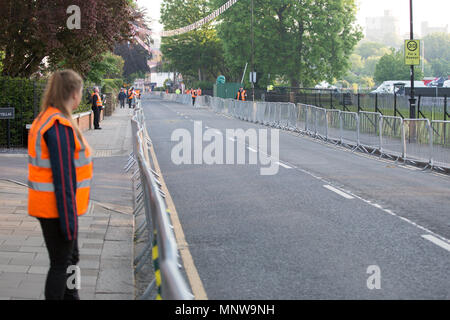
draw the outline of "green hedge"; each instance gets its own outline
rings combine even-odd
[[[0,77],[0,107],[15,107],[15,119],[10,121],[10,146],[19,148],[26,147],[27,141],[27,134],[26,125],[32,123],[34,119],[34,115],[39,113],[42,97],[44,93],[46,84],[46,80],[34,80],[18,78]],[[90,96],[92,92],[90,83],[85,83],[85,88],[81,105],[77,109],[75,113],[87,112],[91,110],[91,103]],[[0,120],[0,147],[7,147],[7,120]],[[112,83],[116,86],[120,81],[113,78]]]
[[[34,114],[39,112],[41,99],[45,88],[45,81],[40,81],[18,78],[0,77],[0,107],[15,107],[15,119],[10,121],[11,143],[11,147],[20,147],[25,146],[27,138],[26,124],[31,124],[34,119]],[[5,147],[7,144],[7,120],[0,120],[0,146]]]
[[[192,88],[190,87],[192,86],[195,89],[201,88],[203,90],[213,90],[214,86],[214,84],[213,82],[205,81],[197,81],[189,84],[192,85],[190,86],[188,84],[187,88]]]
[[[103,80],[103,82],[104,84],[102,88],[102,93],[111,93],[120,91],[124,84],[122,79],[107,79]]]

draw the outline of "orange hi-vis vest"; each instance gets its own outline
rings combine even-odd
[[[197,91],[196,90],[192,90],[191,95],[192,93],[192,98],[196,98],[197,96]]]
[[[129,90],[128,93],[128,99],[131,100],[134,98],[134,91],[133,90]]]
[[[197,90],[197,95],[200,96],[202,95],[202,90],[200,89]]]
[[[59,121],[61,124],[72,128],[75,142],[75,155],[74,153],[77,186],[76,193],[76,201],[77,213],[79,216],[84,214],[88,211],[90,192],[90,187],[93,175],[93,166],[91,156],[91,150],[88,144],[84,138],[81,142],[76,134],[71,122],[57,109],[53,107],[49,107],[35,119],[29,132],[28,147],[29,162],[28,167],[29,171],[28,178],[28,209],[29,215],[40,218],[58,218],[59,216],[51,166],[49,151],[44,138],[44,134],[54,125],[55,121]]]
[[[97,96],[97,100],[96,105],[99,107],[103,105],[102,102],[101,98],[99,94],[99,93],[94,92],[92,96]]]
[[[237,98],[238,98],[237,100],[247,101],[246,100],[245,98],[246,90],[243,90],[242,93],[242,95],[240,91],[238,91]]]

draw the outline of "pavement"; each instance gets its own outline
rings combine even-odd
[[[209,299],[450,299],[450,275],[447,270],[450,260],[450,177],[356,152],[290,132],[280,131],[280,166],[278,174],[271,176],[260,176],[261,165],[175,165],[172,160],[172,149],[180,143],[171,141],[171,136],[176,129],[185,129],[194,137],[194,121],[202,121],[204,131],[207,127],[225,134],[225,129],[268,129],[266,127],[217,114],[206,108],[195,109],[189,106],[147,97],[142,104],[145,113],[147,126],[164,178],[176,207],[193,260]],[[380,289],[370,286],[372,270],[379,270]]]
[[[133,193],[130,175],[124,172],[123,168],[132,149],[130,123],[131,109],[117,109],[111,117],[106,117],[101,124],[103,130],[87,131],[85,136],[94,151],[94,177],[89,212],[80,218],[79,244],[80,252],[81,285],[80,296],[82,300],[107,300],[111,299],[124,300],[135,299],[135,288],[133,267],[134,245],[133,239],[134,231],[134,221],[132,213],[133,203]],[[48,257],[38,220],[27,215],[27,156],[16,152],[15,154],[0,154],[0,299],[6,300],[27,299],[44,299],[44,284],[49,265]]]

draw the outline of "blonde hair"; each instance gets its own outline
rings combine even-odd
[[[72,70],[63,70],[54,72],[48,81],[42,101],[41,108],[41,115],[51,106],[60,110],[63,115],[71,122],[75,132],[80,140],[82,141],[82,134],[72,116],[72,107],[67,105],[67,103],[73,93],[82,91],[83,85],[83,80],[79,74]]]

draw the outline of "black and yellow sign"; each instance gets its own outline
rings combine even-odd
[[[421,55],[420,40],[405,40],[405,64],[408,65],[420,65],[421,63]]]

